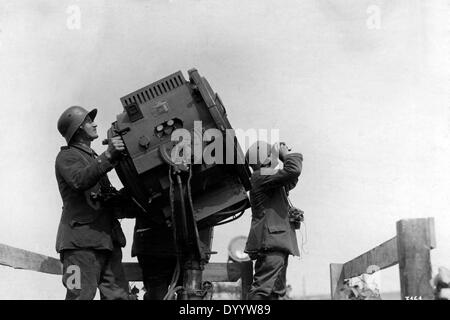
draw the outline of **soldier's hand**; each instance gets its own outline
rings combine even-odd
[[[286,157],[289,153],[290,150],[284,142],[280,142],[279,145],[279,159],[283,162],[285,161]]]
[[[125,150],[125,146],[120,136],[116,136],[109,139],[108,147],[105,153],[108,158],[112,160],[116,160],[117,159],[121,156],[121,152]]]

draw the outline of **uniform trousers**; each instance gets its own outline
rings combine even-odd
[[[115,247],[113,251],[107,250],[79,249],[62,250],[61,255],[61,260],[63,264],[63,274],[62,281],[67,290],[66,295],[66,300],[91,300],[95,298],[97,287],[100,292],[100,298],[103,300],[126,300],[130,299],[128,282],[127,282],[121,262],[122,258],[122,252],[120,247]]]
[[[253,281],[248,296],[249,300],[276,300],[282,297],[286,294],[286,274],[288,263],[288,254],[283,252],[271,251],[258,253],[256,260]]]

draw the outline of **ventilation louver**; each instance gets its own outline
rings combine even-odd
[[[157,98],[181,86],[186,82],[181,71],[179,71],[171,75],[149,85],[125,96],[120,99],[123,106],[125,107],[129,105],[134,104],[140,105],[147,102]]]

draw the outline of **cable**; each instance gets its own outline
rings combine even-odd
[[[244,214],[245,210],[241,211],[237,216],[233,216],[233,217],[227,220],[225,220],[215,224],[214,226],[215,226],[223,225],[229,223],[238,219]]]
[[[182,286],[178,286],[174,288],[169,291],[167,296],[168,298],[164,300],[171,300],[172,296],[178,291],[182,289],[184,289],[184,287]]]
[[[305,239],[304,244],[307,244],[307,232],[306,223],[303,221],[305,232]]]
[[[192,166],[190,166],[189,169],[189,174],[187,184],[187,188],[189,204],[191,208],[192,213],[195,212],[193,204],[191,189],[191,185],[192,171]]]
[[[145,208],[141,206],[137,200],[133,197],[131,197],[131,198],[136,205],[144,212],[148,214],[148,213]]]
[[[306,227],[304,227],[305,231],[305,238],[302,233],[300,229],[301,241],[301,253],[309,254],[308,253],[308,251],[305,247],[307,243],[307,233],[306,224],[303,220],[302,224]]]
[[[178,288],[182,286],[180,286],[176,287],[180,274],[180,264],[179,259],[177,256],[177,261],[173,276],[172,277],[171,283],[169,286],[168,292],[166,294],[163,299],[164,300],[171,300],[172,297],[174,293],[180,289]]]
[[[176,223],[175,219],[174,210],[174,195],[172,175],[172,166],[169,166],[169,183],[170,181],[169,188],[169,194],[171,210],[172,225],[173,237],[175,248],[178,248],[177,243]],[[175,268],[170,285],[168,291],[164,297],[163,300],[169,300],[175,292],[174,290],[179,278],[180,274],[180,262],[178,254],[177,255],[177,260]]]
[[[244,203],[244,204],[237,208],[233,210],[225,211],[220,211],[214,215],[218,216],[229,215],[233,215],[239,212],[244,211],[245,211],[246,207],[247,207],[247,203]]]
[[[227,216],[234,215],[230,219],[224,220],[220,222],[214,223],[213,226],[217,226],[226,224],[236,220],[241,217],[244,213],[247,207],[247,203],[242,204],[239,208],[232,210],[220,212],[216,213],[215,216]]]

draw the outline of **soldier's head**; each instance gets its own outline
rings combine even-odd
[[[269,167],[272,165],[276,166],[277,156],[273,157],[273,147],[268,143],[264,141],[258,141],[251,145],[248,149],[245,156],[247,162],[254,171],[258,170],[262,167]]]
[[[67,143],[73,142],[78,140],[85,141],[91,141],[99,137],[96,130],[97,125],[94,121],[97,113],[97,109],[94,109],[89,112],[82,107],[78,106],[72,106],[65,110],[59,118],[57,126],[60,133],[65,139]]]

